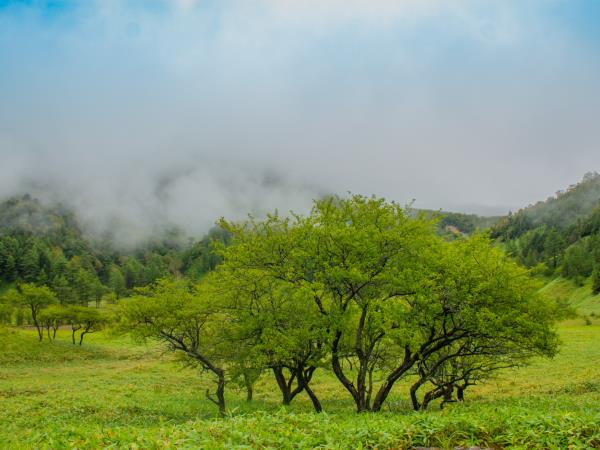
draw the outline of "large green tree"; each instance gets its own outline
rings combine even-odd
[[[274,215],[263,221],[251,220],[243,224],[221,223],[233,236],[233,244],[224,253],[225,264],[259,272],[261,277],[286,283],[305,293],[303,299],[310,302],[324,321],[332,371],[354,400],[358,411],[380,410],[396,382],[409,374],[420,361],[467,339],[494,339],[504,333],[504,339],[517,339],[532,335],[542,351],[551,354],[556,343],[547,318],[534,324],[545,310],[535,295],[536,288],[525,271],[509,260],[484,237],[447,243],[435,235],[435,223],[382,199],[354,196],[346,199],[329,198],[316,202],[310,216],[285,218]],[[382,380],[375,386],[373,374],[376,370]]]

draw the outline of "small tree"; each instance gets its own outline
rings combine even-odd
[[[99,331],[103,328],[107,321],[105,314],[100,310],[96,308],[84,307],[71,307],[72,328],[80,329],[79,344],[81,347],[85,335]],[[73,338],[74,340],[74,333]]]
[[[12,320],[13,312],[14,309],[12,305],[7,302],[0,299],[0,324],[10,324]]]
[[[212,298],[203,290],[184,280],[172,280],[162,279],[151,286],[141,290],[139,295],[123,300],[120,305],[121,329],[131,332],[133,336],[143,340],[152,339],[165,343],[170,350],[182,354],[186,361],[196,364],[216,377],[216,400],[207,390],[206,397],[217,405],[221,416],[225,415],[225,373],[221,343],[222,330],[226,323],[213,305]]]
[[[499,250],[490,246],[489,241],[483,236],[477,235],[468,240],[456,241],[445,245],[436,261],[438,275],[432,286],[431,293],[414,313],[414,320],[420,323],[423,328],[418,333],[434,336],[446,344],[433,352],[422,352],[415,366],[419,378],[412,386],[410,392],[414,409],[425,409],[432,400],[443,396],[443,403],[450,401],[454,389],[458,390],[461,397],[468,386],[488,378],[500,369],[522,365],[535,356],[551,357],[556,353],[558,340],[552,327],[558,307],[543,300],[538,294],[538,284],[528,276],[527,272],[510,260]],[[417,390],[427,383],[434,387],[425,394],[421,403],[417,398]]]
[[[62,319],[64,324],[68,324],[71,328],[72,345],[76,345],[76,332],[80,330],[82,327],[77,314],[78,307],[74,306],[69,306],[64,308],[63,315]]]
[[[592,292],[595,294],[600,294],[600,268],[598,264],[597,263],[591,275],[592,287]]]
[[[55,339],[57,331],[61,325],[64,322],[67,315],[67,308],[60,305],[52,305],[47,307],[40,311],[39,316],[39,320],[43,327],[46,329],[47,333],[48,339],[51,340]]]
[[[21,284],[15,289],[11,289],[6,295],[9,301],[18,308],[25,308],[30,311],[32,320],[37,330],[40,342],[43,338],[43,329],[38,316],[41,310],[46,307],[57,303],[57,299],[54,293],[46,286],[37,286],[33,284]]]

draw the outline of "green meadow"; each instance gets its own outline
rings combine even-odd
[[[89,335],[87,343],[80,347],[70,345],[68,332],[61,330],[55,342],[37,342],[35,330],[4,328],[0,330],[0,442],[2,448],[257,448],[390,448],[478,446],[494,448],[600,448],[600,321],[594,320],[587,326],[582,318],[562,323],[558,328],[562,343],[560,354],[551,360],[540,360],[527,367],[503,372],[495,380],[471,389],[464,404],[449,404],[442,410],[436,405],[426,412],[412,412],[405,395],[408,383],[398,385],[384,412],[377,414],[352,412],[352,400],[326,371],[317,372],[314,389],[321,397],[325,413],[312,413],[309,398],[301,394],[288,408],[281,407],[279,394],[265,376],[257,384],[253,402],[246,402],[242,390],[228,389],[228,417],[217,419],[215,408],[203,395],[211,380],[196,369],[186,368],[158,346],[133,344],[128,338],[104,332]]]

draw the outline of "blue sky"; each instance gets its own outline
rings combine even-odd
[[[0,157],[0,196],[27,191],[70,201],[75,207],[87,208],[91,222],[112,215],[137,228],[143,223],[186,222],[194,232],[208,227],[216,217],[274,208],[305,209],[311,198],[325,192],[377,194],[405,202],[416,199],[416,206],[500,213],[542,199],[600,166],[600,2],[592,0],[449,1],[431,0],[299,0],[213,1],[206,0],[104,1],[0,1]]]

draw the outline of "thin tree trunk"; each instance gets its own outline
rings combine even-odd
[[[285,378],[282,367],[273,367],[272,370],[274,374],[277,384],[282,394],[282,405],[289,405],[291,401],[291,395],[289,385]]]
[[[226,407],[224,394],[225,386],[225,380],[224,375],[222,372],[219,376],[218,386],[216,392],[218,402],[219,416],[224,417],[226,413]]]
[[[366,384],[368,368],[368,364],[370,356],[370,352],[363,349],[362,342],[362,336],[367,314],[367,308],[363,305],[355,338],[355,351],[359,361],[359,368],[356,381],[357,400],[358,398],[357,407],[358,412],[364,411],[368,411],[370,406],[367,397],[367,391]]]
[[[35,309],[32,305],[31,310],[32,319],[36,328],[38,333],[39,341],[43,341],[43,330],[38,322],[37,318],[37,314]]]
[[[224,417],[226,413],[226,406],[224,393],[225,391],[225,372],[222,370],[213,366],[213,369],[209,369],[218,377],[216,393],[216,401],[212,396],[207,388],[206,395],[207,399],[214,403],[218,406],[219,416]]]
[[[391,373],[388,376],[377,392],[371,410],[375,412],[380,411],[390,392],[397,380],[409,371],[416,361],[416,360],[411,353],[408,347],[406,347],[404,359],[401,365]]]
[[[420,387],[422,384],[422,380],[420,379],[410,387],[410,396],[412,404],[414,410],[417,411],[421,409],[421,405],[419,401],[417,396],[417,392]]]
[[[322,406],[318,398],[312,389],[307,385],[305,385],[304,388],[311,400],[314,408],[317,413],[319,413],[323,411]]]
[[[88,333],[89,332],[85,330],[83,331],[82,331],[80,335],[79,346],[81,346],[84,338],[84,335]]]
[[[244,384],[246,389],[246,400],[247,402],[251,402],[253,398],[253,384],[250,378],[247,374],[248,373],[244,372],[243,375]]]
[[[339,350],[339,342],[341,339],[341,332],[337,331],[334,339],[332,343],[332,368],[334,373],[338,379],[346,389],[352,396],[355,402],[358,412],[362,412],[361,405],[360,397],[358,392],[356,388],[352,382],[344,373],[341,364],[338,352]]]

